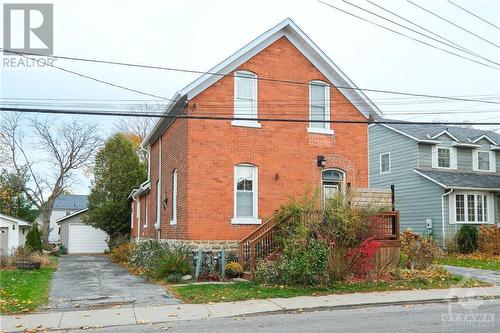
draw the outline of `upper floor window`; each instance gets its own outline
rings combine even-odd
[[[236,119],[232,121],[232,125],[239,126],[256,127],[260,127],[260,123],[253,119],[258,119],[257,104],[257,92],[258,82],[256,74],[246,71],[237,71],[234,76],[234,118],[246,118],[249,120],[240,120]]]
[[[438,168],[457,169],[457,155],[455,147],[439,147],[433,146],[432,151],[432,168]]]
[[[390,172],[391,171],[390,160],[390,153],[384,153],[380,155],[380,172],[381,174]]]
[[[258,175],[256,166],[247,164],[235,165],[234,172],[234,217],[231,223],[236,224],[240,223],[245,224],[260,224],[260,220],[258,218]]]
[[[333,134],[333,132],[330,128],[330,101],[329,86],[327,83],[320,81],[311,81],[309,85],[309,106],[310,108],[309,113],[309,117],[310,121],[308,131],[316,133]]]
[[[172,218],[170,222],[171,226],[177,224],[177,170],[175,169],[172,173]]]
[[[474,171],[488,171],[495,172],[495,162],[496,164],[495,157],[495,152],[493,151],[481,150],[475,150],[473,153],[473,167]]]

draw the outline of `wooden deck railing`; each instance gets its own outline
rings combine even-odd
[[[375,237],[378,240],[392,240],[399,241],[400,237],[400,226],[399,211],[388,211],[379,213],[373,217],[373,225]]]

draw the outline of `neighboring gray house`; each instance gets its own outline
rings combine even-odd
[[[67,195],[61,195],[55,200],[53,208],[50,219],[49,236],[49,242],[59,242],[60,238],[60,234],[59,227],[56,221],[62,217],[67,216],[83,209],[87,208],[88,199],[88,195],[77,195],[69,194]],[[42,223],[40,217],[36,221],[40,224]]]
[[[369,128],[369,187],[381,188],[395,185],[396,209],[400,211],[401,230],[409,228],[421,234],[431,233],[436,239],[443,240],[450,235],[454,235],[463,224],[500,224],[500,134],[490,131],[442,125],[390,124],[371,124]]]

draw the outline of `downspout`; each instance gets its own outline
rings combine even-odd
[[[137,219],[136,218],[137,214],[136,209],[137,211],[137,200],[134,193],[134,196],[133,194],[132,198],[135,203],[135,206],[136,208],[133,212],[135,216],[133,216],[133,220]],[[141,225],[140,220],[137,220],[137,222],[138,228],[137,226],[138,231],[137,235],[137,239],[140,240],[141,230]]]
[[[159,155],[158,162],[159,160],[158,167],[158,176],[159,178],[158,185],[160,189],[159,192],[159,199],[156,200],[160,200],[160,204],[159,205],[157,204],[158,208],[160,211],[157,216],[158,216],[157,227],[156,225],[157,233],[157,240],[160,241],[161,237],[161,214],[162,202],[161,198],[162,190],[162,175],[161,171],[162,157],[162,135],[160,135],[159,140]]]
[[[453,189],[451,189],[448,191],[447,192],[445,188],[445,192],[442,196],[442,237],[442,244],[444,249],[445,247],[445,220],[444,203],[444,198],[450,194],[455,190]],[[451,216],[450,217],[451,219]]]

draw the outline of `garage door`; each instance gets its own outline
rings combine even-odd
[[[108,236],[105,232],[101,230],[87,225],[81,224],[70,224],[69,227],[68,253],[72,254],[81,253],[103,253],[107,249],[107,245],[106,240]]]

